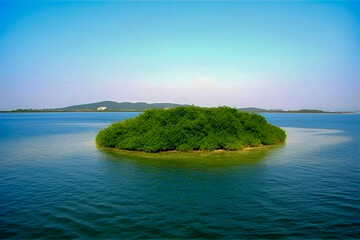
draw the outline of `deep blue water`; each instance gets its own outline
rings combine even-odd
[[[94,143],[96,133],[111,122],[138,115],[136,113],[16,113],[0,115],[0,238],[211,238],[307,238],[334,239],[356,238],[360,236],[360,114],[263,114],[271,123],[285,128],[288,134],[287,142],[284,146],[270,150],[253,163],[240,163],[231,165],[204,166],[175,163],[154,164],[107,154],[97,149]]]

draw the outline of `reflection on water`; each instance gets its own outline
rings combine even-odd
[[[104,159],[116,162],[123,161],[127,161],[139,164],[145,164],[153,166],[176,167],[228,167],[246,164],[255,164],[270,159],[276,155],[281,158],[281,156],[288,156],[305,154],[330,146],[347,142],[351,138],[338,135],[337,134],[342,132],[338,130],[323,129],[289,128],[284,128],[288,135],[286,143],[274,146],[269,146],[250,149],[245,149],[241,151],[195,152],[190,153],[186,152],[182,153],[174,152],[149,153],[132,151],[126,151],[106,148],[108,149],[98,148],[103,155]],[[281,159],[287,159],[286,157]]]
[[[328,146],[343,143],[350,140],[350,138],[339,134],[344,132],[343,131],[330,129],[298,128],[285,128],[288,134],[287,143],[290,144],[297,144],[299,148],[301,148],[306,151]]]
[[[114,161],[130,161],[139,164],[145,164],[153,166],[176,167],[228,167],[243,164],[254,164],[266,158],[269,154],[273,154],[284,145],[279,145],[277,146],[272,146],[253,149],[248,149],[240,151],[230,151],[208,152],[197,152],[191,153],[187,152],[183,153],[174,152],[148,153],[125,151],[113,149],[98,149],[103,153],[104,159]]]

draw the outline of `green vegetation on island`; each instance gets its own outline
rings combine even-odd
[[[205,108],[192,106],[167,109],[154,109],[148,110],[134,118],[114,123],[99,132],[96,138],[96,143],[101,147],[138,151],[151,152],[169,151],[173,150],[180,151],[188,151],[199,150],[210,151],[219,149],[230,150],[240,150],[246,147],[254,147],[264,145],[272,145],[281,143],[285,141],[286,135],[285,131],[268,123],[263,116],[253,113],[246,113],[230,107]]]

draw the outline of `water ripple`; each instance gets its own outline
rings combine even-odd
[[[314,128],[286,128],[289,137],[287,144],[244,164],[240,161],[226,166],[206,166],[180,163],[150,162],[107,155],[98,151],[93,143],[94,136],[104,122],[111,122],[117,119],[114,114],[109,120],[104,120],[104,115],[91,115],[96,121],[92,122],[83,118],[86,114],[71,118],[71,114],[58,118],[53,116],[43,119],[35,116],[16,119],[15,114],[1,127],[9,127],[1,131],[7,134],[7,138],[0,137],[0,146],[3,153],[0,157],[0,238],[28,239],[105,238],[135,239],[142,238],[199,238],[242,239],[246,238],[349,239],[360,236],[360,191],[359,150],[353,146],[359,146],[358,128],[345,122],[349,115],[329,116],[329,126],[321,117],[324,127],[338,126],[339,129],[319,129],[317,115],[305,115],[306,118],[314,118]],[[302,115],[284,115],[286,125]],[[341,118],[336,126],[336,118]]]

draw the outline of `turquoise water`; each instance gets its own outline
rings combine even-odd
[[[284,128],[289,135],[286,145],[269,150],[251,162],[239,160],[236,164],[207,166],[167,162],[157,164],[118,156],[100,151],[95,147],[94,138],[99,130],[114,121],[134,116],[139,113],[21,113],[15,114],[0,114],[0,238],[212,238],[323,238],[355,238],[360,236],[360,115],[312,114],[264,114],[268,121]]]

